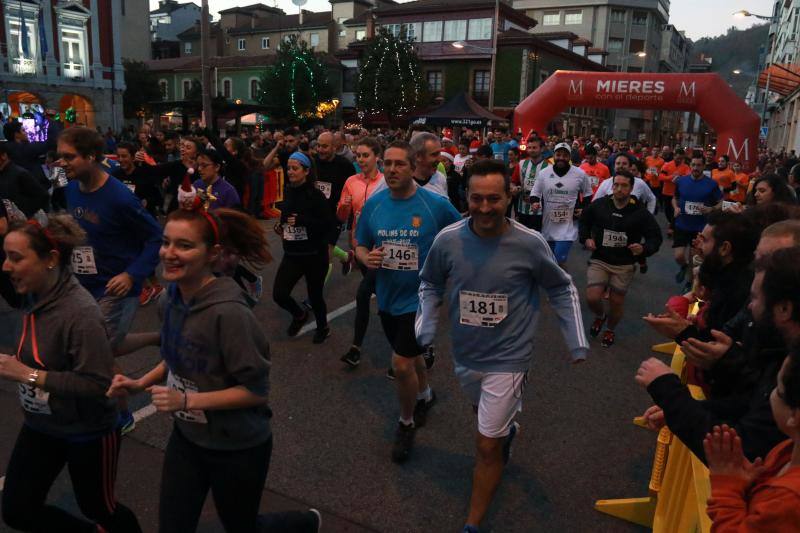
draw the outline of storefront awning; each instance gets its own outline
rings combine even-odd
[[[758,87],[762,89],[767,89],[767,79],[769,79],[769,90],[785,97],[800,87],[800,66],[788,64],[771,64],[759,74],[758,83]]]

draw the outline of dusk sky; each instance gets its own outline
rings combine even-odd
[[[771,15],[772,0],[672,0],[670,10],[670,23],[674,24],[678,29],[686,32],[687,36],[694,40],[707,36],[715,36],[726,32],[729,27],[734,26],[744,29],[760,21],[752,17],[743,19],[734,18],[731,13],[741,9],[745,9],[753,13],[764,15]],[[257,0],[209,0],[210,9],[215,16],[218,10],[240,5],[249,5],[257,2]],[[290,0],[263,0],[265,4],[272,5],[276,4],[289,14],[297,13],[298,9]],[[328,0],[308,0],[303,8],[312,11],[323,11],[331,9]],[[151,7],[155,9],[158,5],[158,0],[150,0]],[[201,0],[195,0],[198,5]]]

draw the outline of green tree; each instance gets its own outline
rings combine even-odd
[[[277,120],[300,121],[313,117],[319,104],[330,99],[332,95],[332,90],[328,81],[327,69],[307,43],[293,36],[279,45],[275,64],[267,68],[260,77],[258,102],[271,108],[271,116]]]
[[[123,60],[124,74],[126,88],[123,94],[123,113],[126,118],[136,118],[138,110],[143,110],[149,113],[149,103],[162,100],[162,96],[156,75],[149,70],[145,63],[139,61],[129,60]]]
[[[395,37],[385,29],[381,29],[377,35],[370,41],[362,57],[358,87],[358,108],[367,113],[384,113],[391,119],[400,114],[406,114],[428,100],[427,92],[420,68],[420,62],[411,42]]]

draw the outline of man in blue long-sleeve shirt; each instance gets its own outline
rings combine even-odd
[[[487,160],[473,165],[468,187],[469,218],[452,224],[440,232],[433,243],[420,273],[419,305],[415,323],[417,343],[424,346],[431,343],[435,335],[441,303],[446,297],[450,314],[452,346],[456,374],[478,417],[477,453],[469,515],[464,528],[464,532],[477,532],[499,483],[504,465],[510,454],[510,444],[519,426],[512,420],[519,410],[528,368],[533,355],[533,341],[539,310],[539,288],[543,289],[556,313],[573,362],[585,360],[589,344],[584,333],[577,291],[569,275],[559,267],[549,246],[541,234],[505,217],[506,210],[512,199],[506,168],[501,161]]]

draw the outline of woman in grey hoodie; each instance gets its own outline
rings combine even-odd
[[[3,243],[6,258],[2,268],[10,277],[16,291],[27,299],[22,332],[15,355],[0,354],[0,377],[16,382],[25,418],[7,469],[2,499],[3,521],[12,528],[27,531],[79,531],[141,532],[134,513],[114,500],[114,484],[120,440],[115,403],[104,395],[111,381],[113,358],[101,313],[94,299],[73,276],[70,265],[73,249],[85,239],[85,233],[70,215],[52,215],[47,219],[12,223]],[[68,468],[77,502],[83,513],[92,523],[45,503],[51,485],[66,464]]]
[[[162,363],[136,381],[121,375],[115,376],[108,395],[115,396],[147,389],[157,410],[172,413],[175,423],[166,451],[161,483],[159,529],[161,533],[189,533],[195,531],[203,504],[210,489],[222,524],[228,532],[252,532],[266,529],[315,532],[320,521],[318,514],[309,512],[259,518],[258,512],[272,449],[271,412],[267,404],[270,364],[269,344],[240,287],[231,278],[214,276],[214,269],[223,251],[235,238],[238,253],[243,259],[269,261],[266,238],[257,221],[244,213],[227,209],[211,211],[179,209],[168,216],[160,253],[164,279],[171,284],[158,304],[162,324],[160,339]]]

